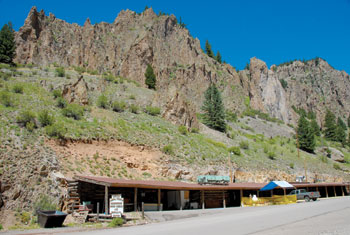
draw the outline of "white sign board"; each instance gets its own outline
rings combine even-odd
[[[112,195],[111,199],[110,200],[110,213],[112,216],[113,217],[121,217],[124,212],[124,200],[121,196],[121,194],[116,194],[118,195]]]

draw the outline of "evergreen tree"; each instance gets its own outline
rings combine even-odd
[[[331,111],[327,110],[326,114],[325,119],[324,136],[325,134],[326,139],[334,141],[337,141],[336,131],[337,127],[335,120],[336,117],[335,116]]]
[[[226,131],[225,115],[225,111],[220,92],[214,84],[211,84],[206,91],[204,95],[205,95],[205,99],[203,104],[202,109],[204,112],[203,120],[205,125],[206,125],[214,129],[222,132]]]
[[[300,149],[301,149],[308,152],[313,153],[315,148],[315,139],[314,135],[312,131],[309,123],[304,116],[299,117],[298,126],[297,132],[298,132],[299,145]]]
[[[344,145],[346,142],[346,129],[347,129],[345,124],[340,117],[338,117],[336,130],[335,135],[336,133],[336,141],[340,142]]]
[[[207,39],[205,47],[207,55],[212,58],[214,58],[214,54],[211,48],[211,45],[210,45],[208,40]]]
[[[316,136],[320,136],[321,132],[320,134],[320,128],[316,120],[314,119],[312,119],[310,125],[310,126],[312,133]]]
[[[155,91],[156,87],[156,77],[154,73],[153,69],[149,63],[147,66],[147,68],[145,74],[145,79],[146,77],[145,83],[148,87],[150,89],[154,89]]]
[[[348,127],[350,128],[350,113],[347,120]]]
[[[222,61],[222,60],[220,52],[218,50],[216,57],[216,59],[221,65]]]
[[[10,23],[4,25],[1,30],[0,33],[0,62],[3,63],[8,63],[8,64],[12,63],[14,56],[15,58],[15,53],[16,47],[14,39],[14,30],[13,30],[11,22],[8,22]]]

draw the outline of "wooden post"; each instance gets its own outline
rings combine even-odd
[[[283,188],[284,194],[285,197],[286,195],[286,188]]]
[[[180,207],[180,210],[183,210],[182,201],[182,191],[179,191]]]
[[[144,202],[142,202],[142,219],[144,219]]]
[[[342,186],[341,185],[342,193],[343,198],[345,196],[344,191],[344,187]]]
[[[137,209],[137,190],[138,192],[137,188],[134,188],[134,210],[136,213]]]
[[[202,205],[202,209],[205,209],[205,197],[203,189],[201,192]]]
[[[271,197],[273,197],[273,190],[271,190]]]
[[[223,191],[223,208],[226,208],[226,204],[225,195],[225,191]]]
[[[257,190],[257,197],[261,196],[259,194],[259,190]]]
[[[161,202],[161,189],[158,189],[158,206],[157,204],[158,208],[158,211],[161,211],[161,204],[160,206]]]
[[[108,192],[108,186],[105,186],[105,214],[108,215],[109,213],[108,209],[109,207]]]
[[[98,201],[97,203],[97,211],[96,220],[98,223],[99,219],[99,212],[100,206]]]
[[[328,188],[329,187],[325,186],[326,194],[327,199],[329,197],[328,194]]]
[[[333,187],[334,193],[334,197],[338,196],[336,194],[336,190],[334,185]]]
[[[242,207],[243,197],[243,189],[240,189],[240,199],[241,203],[240,203]]]

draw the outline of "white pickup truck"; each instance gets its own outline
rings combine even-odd
[[[318,191],[312,192],[308,192],[304,189],[298,189],[290,192],[289,195],[295,195],[297,196],[297,200],[304,200],[308,202],[311,200],[316,201],[318,197],[319,199],[320,197],[320,193]]]

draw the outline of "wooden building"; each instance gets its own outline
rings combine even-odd
[[[255,194],[259,197],[288,194],[292,189],[283,190],[278,188],[271,191],[258,191],[267,183],[230,183],[226,185],[204,185],[174,181],[155,181],[133,180],[117,179],[104,177],[88,176],[79,175],[74,178],[78,185],[78,191],[80,202],[90,202],[93,206],[93,212],[97,213],[97,203],[100,205],[99,212],[108,214],[109,210],[108,206],[111,195],[121,194],[124,199],[124,211],[139,211],[143,202],[145,206],[145,210],[171,210],[217,208],[234,207],[241,206],[241,197],[248,197]],[[309,191],[319,191],[322,197],[349,196],[349,183],[290,183],[296,188],[305,189]]]

